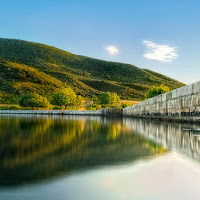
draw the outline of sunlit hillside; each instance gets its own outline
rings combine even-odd
[[[148,70],[139,68],[135,66],[127,64],[105,61],[77,55],[46,45],[26,41],[11,39],[2,39],[0,41],[0,91],[6,94],[15,94],[17,95],[29,92],[33,92],[43,95],[49,95],[57,88],[64,86],[71,86],[76,92],[76,93],[86,97],[90,97],[105,91],[118,93],[122,99],[130,99],[139,100],[144,99],[144,95],[147,90],[154,85],[158,85],[163,84],[167,86],[171,89],[177,88],[183,86],[184,84],[161,74]]]

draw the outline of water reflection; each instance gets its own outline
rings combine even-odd
[[[114,119],[95,117],[61,116],[30,116],[32,115],[22,116],[2,115],[0,118],[0,186],[12,185],[16,185],[43,180],[52,177],[58,176],[76,171],[99,166],[119,164],[132,161],[143,158],[144,159],[167,151],[162,146],[137,133],[142,131],[142,121],[138,129],[137,121],[132,120]],[[131,125],[133,123],[136,128]]]
[[[124,118],[123,121],[124,126],[133,130],[137,132],[141,135],[145,136],[150,139],[160,144],[164,147],[168,149],[173,150],[188,156],[191,158],[196,159],[194,160],[200,162],[200,125],[196,124],[171,123],[156,121],[145,120],[139,119]]]

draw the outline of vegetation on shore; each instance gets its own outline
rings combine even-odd
[[[19,106],[17,105],[12,106],[8,107],[1,107],[0,105],[0,110],[3,109],[8,109],[12,110],[25,109],[31,108],[32,109],[72,109],[84,109],[84,108],[88,110],[99,110],[102,108],[124,108],[133,104],[134,103],[126,102],[121,102],[121,100],[119,96],[115,93],[113,93],[105,92],[93,97],[90,101],[88,105],[85,105],[83,108],[84,98],[80,95],[76,95],[76,93],[70,88],[61,88],[54,92],[48,99],[45,97],[38,94],[27,94],[23,95],[19,101]],[[170,90],[167,86],[161,85],[157,87],[154,86],[146,92],[146,98],[151,98],[164,93],[170,91]]]
[[[149,98],[155,97],[156,96],[170,91],[170,90],[167,86],[161,85],[159,86],[154,86],[150,89],[147,91],[146,96],[147,100]]]
[[[0,110],[5,110],[3,109],[10,110],[31,109],[35,110],[36,109],[73,109],[75,110],[80,109],[95,110],[99,110],[102,108],[124,108],[128,106],[133,104],[134,103],[125,102],[121,102],[121,100],[119,96],[115,93],[111,93],[107,92],[99,94],[98,96],[93,98],[92,101],[90,100],[88,105],[83,105],[85,101],[84,100],[82,96],[78,95],[70,88],[61,88],[55,92],[47,99],[46,97],[36,94],[27,94],[23,95],[19,101],[19,105],[13,105],[9,106],[4,104],[4,106],[0,106]]]

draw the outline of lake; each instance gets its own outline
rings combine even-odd
[[[175,200],[200,199],[200,170],[199,166],[200,160],[200,125],[171,123],[130,118],[106,118],[95,116],[82,116],[10,115],[0,115],[0,200],[71,200],[110,200],[114,199],[131,200]]]

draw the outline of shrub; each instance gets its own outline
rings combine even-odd
[[[4,104],[8,104],[12,103],[13,104],[18,103],[20,98],[19,97],[18,95],[8,94],[4,92],[0,92],[0,103]]]
[[[123,103],[121,103],[121,108],[125,108],[129,106],[133,105],[133,103],[125,102]]]
[[[6,106],[0,107],[0,110],[21,110],[22,108],[21,107],[16,105],[17,106],[14,105],[12,106]]]
[[[112,93],[107,92],[99,94],[98,99],[100,104],[102,105],[106,105],[111,104],[118,103],[120,102],[120,98],[119,97],[116,93]]]
[[[52,96],[51,100],[51,104],[58,106],[60,106],[60,108],[65,105],[66,101],[66,98],[64,94],[62,93],[56,92],[58,93],[54,93]]]
[[[77,97],[75,92],[70,88],[64,88],[59,91],[64,94],[66,99],[65,103],[65,107],[70,106],[75,106],[76,104],[76,97]]]
[[[54,109],[52,110],[60,110],[61,108],[56,106],[52,108]]]
[[[155,86],[153,87],[149,90],[148,90],[146,94],[145,93],[146,98],[151,98],[156,96],[167,92],[171,90],[166,86],[162,85],[161,85],[157,87]]]
[[[101,105],[95,104],[91,104],[87,106],[86,109],[89,110],[100,110],[101,109]]]
[[[20,102],[20,106],[25,107],[32,107],[32,110],[35,106],[36,108],[40,107],[44,108],[47,107],[45,108],[49,107],[49,101],[44,97],[40,95],[36,94],[27,94],[25,95],[21,98],[19,104]]]
[[[93,95],[91,99],[91,101],[95,104],[99,104],[99,98],[95,95]]]
[[[51,102],[54,106],[55,105],[62,107],[60,106],[65,106],[65,110],[67,107],[68,106],[72,106],[81,105],[82,101],[82,98],[78,96],[79,97],[77,97],[75,92],[70,88],[63,88],[59,90],[52,95]]]
[[[83,97],[79,95],[77,97],[76,95],[75,105],[79,107],[82,107],[83,105]]]
[[[103,107],[101,105],[96,105],[96,110],[99,110]]]

